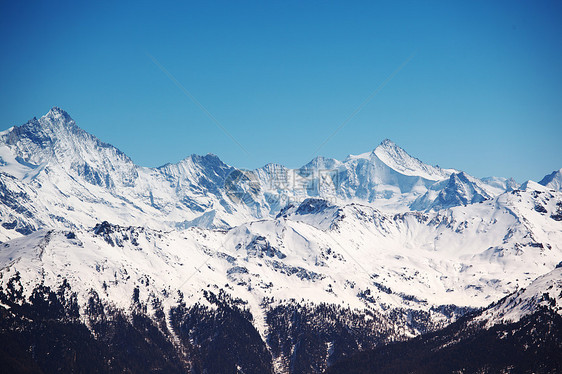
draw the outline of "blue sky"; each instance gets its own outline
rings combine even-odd
[[[367,152],[388,137],[424,162],[462,169],[478,177],[494,175],[536,180],[562,165],[562,5],[561,1],[381,2],[260,1],[188,2],[182,5],[164,2],[102,2],[82,5],[74,2],[0,2],[0,130],[44,114],[53,106],[61,106],[86,130],[125,151],[138,165],[153,166],[178,161],[190,154],[214,153],[233,166],[255,168],[272,161],[298,168],[317,154],[342,159],[347,155]],[[151,55],[243,146],[243,150],[156,65]],[[393,78],[349,121],[315,153],[319,146],[394,72]]]

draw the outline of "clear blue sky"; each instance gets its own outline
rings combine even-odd
[[[124,151],[139,165],[154,166],[177,161],[190,154],[214,153],[233,166],[255,168],[272,161],[296,168],[309,161],[315,151],[387,78],[413,54],[411,59],[317,154],[338,158],[371,150],[386,137],[391,139],[424,162],[462,169],[475,176],[513,176],[519,181],[539,178],[562,165],[562,1],[537,1],[349,2],[259,1],[189,2],[183,5],[163,2],[90,2],[0,2],[0,131],[44,114],[53,106],[63,107],[83,128]],[[247,150],[247,154],[149,58],[156,58]]]

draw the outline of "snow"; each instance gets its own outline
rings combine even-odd
[[[409,176],[418,176],[430,180],[436,181],[445,179],[457,170],[452,169],[442,169],[438,167],[424,164],[419,160],[411,156],[404,150],[388,139],[386,139],[372,152],[385,164],[396,171]]]
[[[183,291],[188,303],[201,301],[201,290],[228,287],[229,291],[247,302],[262,335],[266,334],[261,303],[264,297],[274,297],[278,304],[290,299],[341,304],[360,309],[368,308],[384,314],[397,307],[428,311],[433,306],[452,304],[460,306],[482,307],[529,284],[533,279],[553,268],[559,261],[562,248],[561,223],[531,208],[540,201],[550,213],[562,196],[541,186],[543,191],[530,190],[504,194],[491,201],[429,213],[387,214],[368,206],[356,204],[319,206],[308,202],[307,209],[291,208],[283,216],[245,223],[226,231],[193,227],[185,230],[157,231],[144,228],[113,228],[110,236],[113,246],[93,231],[75,230],[75,238],[69,240],[68,231],[39,231],[25,237],[4,243],[0,255],[3,283],[19,270],[27,288],[42,283],[56,287],[65,277],[79,295],[80,303],[85,304],[91,288],[120,308],[128,309],[134,287],[140,287],[142,300],[149,305],[151,296],[161,298],[169,309],[176,301],[177,290]],[[358,295],[368,289],[376,302],[367,302]]]
[[[562,168],[558,170],[557,170],[546,176],[538,183],[547,187],[558,191],[562,191]]]
[[[148,168],[137,166],[117,148],[103,142],[79,128],[66,112],[59,108],[53,108],[47,115],[3,132],[0,138],[0,171],[17,178],[7,186],[14,195],[23,191],[27,196],[15,201],[34,212],[31,216],[20,213],[24,208],[0,206],[0,220],[12,222],[17,221],[18,229],[33,228],[87,228],[102,220],[123,225],[132,223],[159,229],[184,228],[194,226],[224,229],[257,219],[273,218],[289,203],[299,203],[308,198],[323,198],[338,204],[355,202],[369,205],[388,212],[406,212],[412,207],[417,210],[436,209],[435,202],[449,177],[456,171],[427,165],[412,157],[391,141],[385,140],[372,152],[350,157],[343,161],[321,157],[316,158],[301,168],[289,169],[281,165],[269,164],[256,170],[242,171],[224,163],[215,155],[198,156],[194,154],[175,164],[167,164],[158,168]],[[486,198],[497,196],[502,190],[468,176],[475,191]],[[231,190],[233,176],[243,171],[248,186],[236,182],[238,187],[246,188],[240,196]],[[21,236],[18,231],[0,227],[0,241]],[[441,208],[460,203],[452,198],[452,203]],[[244,196],[244,204],[237,201]]]
[[[512,191],[513,184],[503,177],[480,180],[459,171],[426,165],[387,139],[373,151],[341,160],[319,157],[297,170],[272,163],[253,171],[242,171],[226,164],[214,155],[188,157],[178,163],[151,169],[135,165],[124,153],[78,128],[65,112],[55,107],[46,116],[0,133],[0,220],[0,270],[3,283],[19,271],[28,292],[39,283],[55,287],[67,278],[84,306],[91,289],[116,306],[128,310],[134,287],[140,287],[140,298],[149,305],[151,298],[159,297],[168,309],[177,302],[177,291],[182,291],[188,303],[205,302],[201,290],[225,288],[247,302],[261,334],[266,335],[262,300],[273,296],[278,304],[291,299],[339,304],[389,315],[393,309],[429,310],[440,305],[483,307],[530,284],[536,278],[552,270],[562,257],[562,208],[562,193],[547,182],[547,186],[530,181]],[[105,237],[92,229],[103,220],[115,225]],[[432,318],[446,320],[445,316],[434,312]],[[371,300],[361,296],[368,290]],[[242,197],[232,186],[242,189]]]
[[[528,286],[507,297],[489,308],[476,318],[476,322],[485,321],[488,328],[501,323],[507,323],[516,322],[525,316],[529,315],[538,310],[539,306],[554,309],[555,312],[562,315],[562,266],[561,266],[539,277]]]

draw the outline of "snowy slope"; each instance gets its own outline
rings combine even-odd
[[[19,272],[28,292],[41,283],[55,287],[64,279],[68,279],[83,306],[92,289],[112,304],[125,310],[130,306],[133,289],[139,286],[141,299],[148,304],[155,296],[169,306],[177,303],[177,291],[181,291],[191,303],[202,300],[201,290],[225,288],[247,302],[263,335],[267,327],[259,324],[265,298],[273,297],[279,303],[295,298],[314,303],[344,304],[354,308],[372,310],[388,316],[392,310],[410,309],[431,312],[437,322],[446,318],[431,310],[440,305],[451,304],[459,306],[482,307],[528,284],[554,267],[562,256],[562,223],[550,217],[562,200],[562,195],[537,184],[525,191],[517,190],[486,202],[432,213],[387,214],[365,205],[353,204],[335,206],[324,200],[309,200],[285,210],[277,217],[245,223],[228,230],[213,230],[193,227],[185,230],[157,231],[140,227],[123,227],[100,223],[94,230],[44,230],[4,243],[0,255],[3,283]],[[536,205],[542,206],[545,211],[536,211]],[[417,334],[412,328],[407,334]]]
[[[415,210],[437,210],[462,205],[479,203],[498,195],[509,189],[501,186],[490,185],[470,176],[463,172],[451,174],[448,180],[435,183],[434,185],[430,186],[429,191],[414,201],[410,207]]]
[[[385,139],[373,152],[381,161],[394,170],[404,175],[421,177],[425,179],[437,181],[445,179],[457,170],[452,169],[444,169],[434,166],[427,165],[415,158],[411,156],[389,139]]]
[[[476,311],[438,331],[421,336],[402,343],[387,345],[346,357],[328,369],[327,373],[437,373],[557,373],[562,365],[562,343],[559,339],[562,335],[562,267],[557,268],[538,278],[525,288],[511,294],[481,311]]]
[[[497,324],[503,324],[517,322],[526,316],[532,314],[542,307],[551,309],[562,316],[562,262],[553,270],[539,277],[526,287],[521,289],[488,308],[480,315],[474,321],[485,321],[488,328]]]
[[[540,184],[552,189],[559,191],[562,191],[562,169],[559,169],[544,177],[539,183]]]
[[[482,182],[492,187],[498,188],[501,190],[506,191],[508,192],[518,188],[519,184],[512,178],[494,177],[485,177],[481,179]]]

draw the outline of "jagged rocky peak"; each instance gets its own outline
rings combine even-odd
[[[188,159],[192,160],[193,162],[205,164],[211,164],[226,165],[218,156],[212,153],[208,153],[205,155],[201,155],[193,154],[188,157]]]
[[[447,180],[438,182],[431,186],[429,191],[414,201],[410,207],[413,210],[435,210],[444,209],[456,206],[472,204],[482,202],[493,197],[491,194],[492,189],[481,181],[461,171],[452,173]],[[499,188],[503,193],[505,189]]]
[[[56,136],[60,134],[61,131],[79,131],[80,129],[75,122],[66,111],[58,107],[54,107],[46,114],[38,119],[35,117],[23,125],[14,127],[15,132],[14,135],[22,135],[30,133],[37,133],[42,132],[50,135],[56,138]]]
[[[213,191],[225,185],[225,179],[236,169],[224,163],[217,155],[209,153],[203,156],[194,154],[189,156],[175,164],[170,163],[162,166],[157,169],[169,179],[180,181],[186,181],[190,183],[197,183]]]
[[[463,171],[451,174],[449,181],[449,186],[456,186],[456,188],[460,188],[464,187],[469,186],[474,190],[479,190],[482,188],[479,186],[480,182],[479,180],[469,175]],[[486,191],[481,191],[484,192]]]
[[[116,148],[102,141],[78,127],[68,113],[57,107],[53,107],[47,114],[38,119],[34,118],[21,126],[17,126],[4,133],[4,137],[0,139],[0,147],[8,147],[4,152],[14,158],[16,168],[31,168],[37,170],[36,176],[43,168],[58,169],[73,176],[85,179],[88,183],[109,188],[121,185],[131,185],[137,177],[137,168],[129,157]],[[19,174],[30,174],[23,172]]]
[[[331,203],[324,199],[308,198],[302,202],[296,210],[295,214],[301,215],[310,214],[314,214],[323,212],[327,209],[335,207]]]
[[[58,150],[68,151],[69,146],[74,149],[79,148],[85,148],[88,144],[80,144],[86,142],[92,142],[95,146],[103,148],[113,148],[117,153],[122,154],[121,152],[111,145],[102,142],[94,136],[81,129],[70,116],[67,112],[57,107],[53,107],[50,111],[39,119],[35,118],[20,126],[15,126],[9,131],[5,132],[4,144],[21,148],[22,142],[28,149],[30,145],[34,152],[41,151],[45,151],[54,152]],[[57,155],[62,157],[64,152]],[[70,153],[67,157],[74,156]],[[21,149],[16,149],[21,152]]]
[[[470,182],[468,175],[463,171],[459,171],[461,172],[451,174],[450,179],[451,183],[456,184],[466,183],[470,183],[471,181]]]
[[[546,187],[553,189],[557,191],[562,191],[562,167],[561,169],[553,171],[552,173],[545,176],[539,183],[540,184]]]
[[[46,115],[45,117],[50,118],[60,118],[66,120],[64,121],[69,120],[73,122],[74,122],[67,112],[59,107],[55,106],[50,109],[50,110]]]
[[[439,208],[452,207],[450,206],[464,205],[481,202],[491,197],[479,184],[477,180],[469,176],[464,172],[460,172],[452,174],[446,187],[440,194],[438,198],[439,204]]]
[[[54,143],[61,131],[67,131],[72,128],[77,128],[71,117],[64,111],[57,107],[53,107],[48,113],[39,119],[35,117],[30,120],[26,123],[20,126],[15,126],[9,131],[5,132],[3,141],[9,145],[16,145],[18,142],[26,140],[46,148]]]
[[[394,142],[386,137],[375,149],[384,149],[385,151],[397,154],[407,153],[405,151]]]
[[[210,153],[206,155],[199,155],[193,154],[183,159],[176,163],[168,163],[157,168],[158,171],[159,169],[162,173],[175,175],[180,174],[186,174],[187,177],[191,173],[205,171],[207,170],[215,172],[222,170],[229,170],[232,168],[223,162],[219,157]],[[219,174],[224,174],[223,172],[219,172]]]

